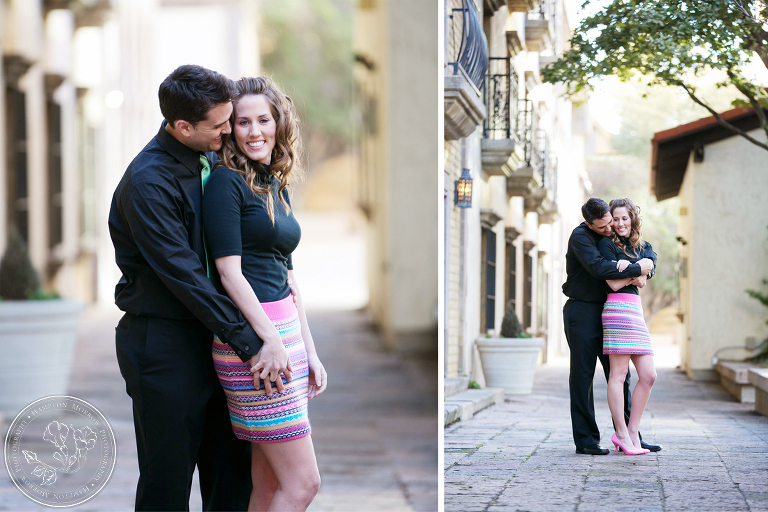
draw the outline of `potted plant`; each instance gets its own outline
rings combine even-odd
[[[30,260],[24,242],[13,227],[9,231],[7,248],[0,264],[0,373],[0,415],[13,418],[23,407],[44,396],[66,394],[75,342],[78,317],[84,306],[80,301],[61,299],[54,293],[47,293],[41,290],[37,274]]]
[[[529,394],[532,390],[535,370],[538,353],[543,345],[543,338],[530,336],[524,333],[510,301],[507,305],[502,322],[500,337],[481,337],[476,340],[487,385],[491,387],[502,387],[506,394]]]

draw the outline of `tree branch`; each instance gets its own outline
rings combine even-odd
[[[698,98],[695,95],[691,89],[681,81],[675,80],[671,82],[681,87],[682,87],[693,101],[703,107],[710,112],[720,125],[733,132],[743,137],[759,147],[768,151],[768,145],[765,144],[755,139],[742,130],[724,120],[720,114]]]
[[[748,98],[758,117],[761,126],[768,136],[768,119],[766,118],[766,114],[753,92],[743,85],[739,79],[732,70],[732,66],[730,64],[728,67],[727,73],[733,84],[742,94]]]

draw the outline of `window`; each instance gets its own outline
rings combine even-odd
[[[7,175],[8,224],[16,227],[23,241],[28,244],[28,203],[26,117],[26,95],[15,87],[6,87],[6,119]]]
[[[61,133],[61,106],[49,99],[47,103],[48,127],[48,141],[49,153],[48,170],[49,198],[49,247],[53,248],[62,242],[63,221],[62,208],[62,156]]]
[[[526,251],[524,262],[524,273],[525,277],[524,286],[524,302],[523,306],[524,310],[523,317],[523,327],[526,329],[532,327],[532,311],[533,305],[532,301],[533,279],[533,273],[535,270],[533,263],[533,257]]]
[[[482,227],[482,257],[481,296],[481,321],[484,321],[484,329],[486,332],[495,328],[495,299],[496,263],[496,233],[488,228]]]
[[[511,241],[507,240],[506,244],[506,259],[505,257],[506,265],[506,301],[505,306],[511,302],[513,309],[515,308],[517,303],[516,298],[516,259],[517,249]]]

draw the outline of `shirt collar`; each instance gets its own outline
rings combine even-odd
[[[166,131],[167,122],[163,120],[157,136],[158,143],[172,156],[178,160],[182,164],[193,174],[198,174],[199,160],[202,153],[196,151],[183,144]]]

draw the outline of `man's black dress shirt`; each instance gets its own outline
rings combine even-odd
[[[583,301],[604,303],[607,299],[607,288],[604,280],[637,277],[641,275],[641,269],[639,263],[633,263],[621,273],[616,268],[616,264],[603,258],[596,245],[603,237],[590,229],[583,221],[572,233],[569,239],[566,257],[566,268],[567,278],[562,288],[564,294],[571,299]],[[656,256],[654,252],[652,258],[655,267]],[[650,258],[650,253],[645,255]]]
[[[115,248],[116,262],[123,274],[115,289],[116,304],[122,310],[133,315],[183,320],[199,319],[207,328],[229,344],[242,360],[246,361],[260,349],[263,343],[230,299],[218,292],[206,275],[205,264],[206,258],[202,236],[202,196],[199,159],[201,154],[184,145],[168,133],[163,122],[159,132],[129,165],[114,194],[109,216],[109,230]]]

